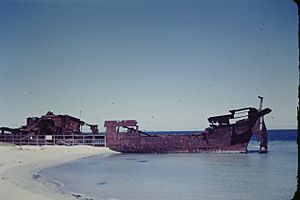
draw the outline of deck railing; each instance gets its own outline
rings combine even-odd
[[[105,135],[101,134],[79,134],[57,135],[36,135],[32,136],[28,135],[22,135],[4,134],[0,134],[0,142],[16,144],[14,145],[64,145],[68,146],[79,145],[101,146],[105,146]]]

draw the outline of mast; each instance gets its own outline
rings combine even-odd
[[[258,133],[258,137],[260,141],[260,150],[259,148],[260,153],[267,153],[268,151],[268,138],[267,129],[264,120],[264,116],[263,116],[259,118],[257,123]],[[258,112],[262,110],[263,102],[263,97],[259,96],[258,97],[260,100]]]
[[[258,137],[260,137],[259,133],[261,130],[261,126],[263,119],[263,117],[259,117],[259,118],[256,123],[254,127],[252,128],[252,132],[257,134]],[[262,110],[263,102],[263,97],[259,96],[257,97],[260,99],[259,104],[258,111],[261,111]]]
[[[268,138],[267,129],[264,120],[264,116],[260,116],[255,125],[252,129],[252,132],[257,135],[258,140],[260,141],[260,145],[259,152],[262,153],[267,153],[268,151]],[[258,112],[262,111],[263,109],[263,98],[262,96],[258,96],[259,100]]]

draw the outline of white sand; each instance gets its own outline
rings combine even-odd
[[[43,200],[74,199],[76,198],[58,191],[58,188],[50,185],[45,185],[42,180],[36,180],[32,177],[41,169],[60,164],[81,158],[94,155],[112,152],[107,148],[102,147],[80,146],[37,146],[13,146],[0,144],[0,199],[13,200]]]

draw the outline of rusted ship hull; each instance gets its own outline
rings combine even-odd
[[[106,137],[106,145],[112,150],[125,153],[194,153],[207,151],[238,152],[242,153],[247,152],[247,146],[250,140],[252,134],[248,130],[240,134],[239,139],[243,137],[243,141],[233,144],[234,138],[235,136],[231,137],[231,131],[228,130],[228,132],[223,132],[222,134],[216,133],[211,134],[206,140],[202,134],[196,135],[170,135],[154,136],[150,137],[146,136],[136,137],[134,136],[128,139],[129,135],[122,134],[118,133]]]
[[[142,134],[130,133],[119,133],[115,132],[107,135],[106,138],[106,145],[112,150],[125,153],[193,153],[207,151],[216,151],[241,152],[247,152],[247,146],[253,133],[249,127],[243,126],[242,127],[230,128],[223,128],[210,133],[209,132],[205,132],[197,134],[173,135],[159,135],[143,136]]]
[[[255,127],[260,118],[272,111],[268,108],[258,110],[254,108],[242,108],[244,109],[231,110],[229,115],[218,116],[212,117],[208,119],[211,123],[209,128],[198,134],[181,134],[176,135],[148,134],[140,131],[135,120],[111,121],[106,121],[104,125],[106,128],[106,146],[115,151],[126,153],[186,153],[209,152],[237,152],[246,153],[248,144],[253,134],[259,134],[255,131]],[[242,119],[239,115],[237,122],[232,124],[228,120],[236,119],[233,115],[239,112],[247,112],[246,118]],[[127,128],[126,132],[120,131],[120,128]],[[267,144],[266,140],[261,142],[263,145]],[[267,150],[267,146],[262,146],[266,152]],[[264,137],[259,138],[266,138],[266,131]]]

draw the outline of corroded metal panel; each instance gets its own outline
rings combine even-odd
[[[197,134],[165,135],[156,134],[148,134],[138,130],[137,122],[134,120],[112,121],[107,121],[103,124],[106,128],[106,145],[111,149],[119,152],[130,153],[175,153],[186,152],[221,151],[226,151],[247,152],[247,147],[253,133],[252,129],[260,118],[272,111],[269,108],[257,110],[256,108],[249,107],[229,111],[231,114],[212,117],[208,118],[210,125],[205,131]],[[127,128],[127,132],[120,132],[119,127]],[[243,113],[237,117],[234,115]],[[230,123],[230,120],[234,120],[234,123]]]

